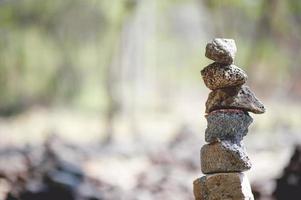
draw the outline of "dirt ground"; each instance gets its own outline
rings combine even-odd
[[[125,115],[119,118],[114,142],[108,145],[101,144],[104,125],[96,113],[88,113],[77,112],[60,109],[51,110],[42,108],[35,109],[12,118],[0,119],[1,148],[0,155],[0,192],[3,197],[8,191],[15,190],[14,193],[24,190],[33,192],[38,190],[38,185],[61,184],[75,189],[77,196],[86,199],[82,193],[91,195],[98,199],[146,200],[151,199],[193,199],[192,188],[192,181],[202,175],[200,170],[199,151],[204,142],[204,131],[206,127],[206,121],[194,111],[180,110],[187,117],[183,119],[178,116],[172,119],[169,115],[148,115],[139,121],[137,128],[140,134],[131,134]],[[292,103],[291,106],[274,109],[266,114],[259,116],[252,116],[254,121],[245,140],[245,144],[253,166],[247,173],[253,187],[259,189],[262,195],[260,199],[271,199],[270,195],[275,187],[275,179],[281,176],[284,168],[287,164],[294,149],[294,145],[300,143],[300,129],[301,119]],[[62,161],[78,168],[83,177],[78,185],[74,185],[73,181],[66,184],[65,180],[56,180],[55,175],[49,174],[49,170],[62,172],[53,166],[60,166]],[[51,154],[56,155],[54,160],[49,159],[49,154],[47,145],[51,147]],[[12,189],[13,183],[18,183],[18,189]],[[283,116],[284,110],[287,114]]]

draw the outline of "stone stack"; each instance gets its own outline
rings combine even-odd
[[[243,171],[251,169],[251,163],[245,149],[242,139],[247,134],[249,125],[254,121],[248,113],[249,111],[257,114],[264,113],[265,109],[263,105],[256,97],[249,87],[245,85],[247,78],[246,73],[241,69],[233,64],[236,52],[236,45],[234,39],[223,39],[217,38],[207,44],[205,56],[214,61],[216,61],[204,68],[201,72],[202,77],[206,86],[211,90],[206,105],[206,117],[208,125],[205,134],[205,140],[209,144],[205,144],[201,149],[201,170],[206,176],[199,178],[194,181],[194,194],[196,200],[250,200],[254,199],[251,191],[250,184]]]

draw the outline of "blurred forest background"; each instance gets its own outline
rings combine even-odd
[[[105,199],[192,199],[192,182],[195,177],[200,176],[199,150],[204,141],[204,131],[206,127],[206,121],[204,117],[205,102],[209,92],[200,77],[200,70],[212,62],[204,57],[205,44],[214,37],[234,38],[238,49],[235,64],[245,70],[249,76],[248,83],[261,101],[266,105],[267,111],[264,115],[255,116],[245,143],[254,166],[248,174],[254,187],[260,188],[263,198],[270,199],[269,195],[273,192],[275,185],[273,180],[281,176],[283,168],[287,165],[295,145],[300,144],[301,116],[301,2],[297,0],[164,0],[14,0],[0,0],[0,140],[1,152],[5,152],[9,148],[37,150],[55,137],[63,143],[71,143],[85,153],[81,167],[84,173],[110,186],[110,192],[101,189]],[[0,153],[5,158],[0,164],[0,171],[5,174],[7,158],[5,153]],[[10,165],[18,168],[19,164],[13,159]],[[117,196],[106,197],[106,192]],[[6,188],[14,181],[9,180]],[[58,154],[65,155],[61,150]]]

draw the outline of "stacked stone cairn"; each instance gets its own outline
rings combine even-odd
[[[248,112],[259,114],[265,112],[264,105],[259,101],[251,90],[245,84],[247,80],[247,75],[243,70],[233,64],[234,58],[237,50],[234,39],[225,39],[217,38],[207,44],[205,56],[215,62],[202,69],[201,74],[205,84],[211,91],[206,103],[206,117],[208,125],[205,134],[205,140],[209,144],[205,144],[201,149],[201,170],[206,175],[193,181],[195,200],[254,200],[248,179],[243,172],[251,168],[251,163],[245,149],[242,139],[247,134],[249,126],[253,120]]]

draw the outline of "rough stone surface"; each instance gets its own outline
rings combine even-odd
[[[203,200],[208,199],[207,193],[205,192],[207,192],[205,188],[205,184],[206,178],[204,175],[203,177],[196,179],[193,183],[193,191],[195,198],[195,200]]]
[[[242,172],[247,170],[251,168],[251,163],[248,156],[247,157],[246,151],[243,145],[234,144],[230,142],[226,141],[222,141],[204,145],[201,150],[201,168],[203,173],[206,174],[226,172]]]
[[[247,76],[245,72],[241,69],[234,65],[225,65],[215,62],[205,67],[201,72],[201,74],[205,84],[209,89],[214,90],[216,89],[228,87],[242,85],[247,81]]]
[[[264,113],[265,112],[265,108],[263,104],[258,100],[254,93],[250,90],[248,86],[241,86],[236,87],[231,87],[219,89],[215,90],[210,93],[206,103],[206,113],[208,113],[214,110],[226,108],[226,109],[231,108],[240,109],[258,114]]]
[[[213,142],[223,140],[227,140],[239,144],[245,135],[247,135],[249,125],[251,124],[253,120],[248,113],[241,110],[233,109],[220,109],[222,110],[217,110],[212,112],[207,115],[206,114],[207,123],[207,127],[205,131],[205,141],[210,143]]]
[[[228,39],[216,38],[206,45],[206,50],[205,55],[206,57],[215,61],[219,63],[228,64],[232,64],[234,60],[235,56],[237,50],[235,42],[233,39]]]
[[[193,191],[200,192],[196,194],[196,200],[254,200],[251,190],[250,184],[247,177],[242,173],[218,173],[220,174],[208,175],[199,179],[200,184],[194,186],[201,187],[200,189],[196,189]]]

